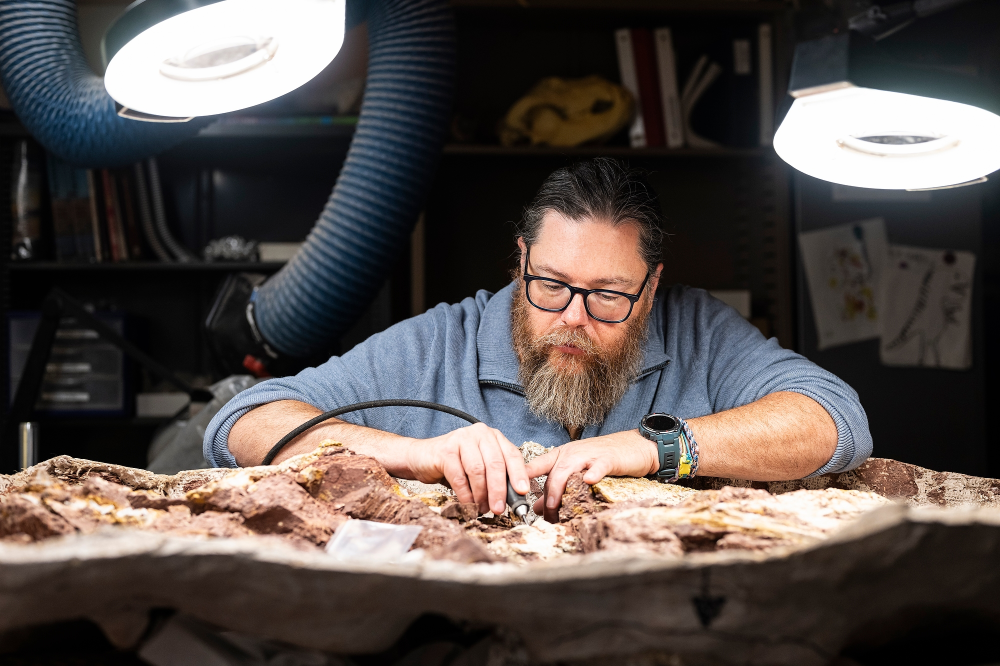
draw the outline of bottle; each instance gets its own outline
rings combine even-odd
[[[12,242],[11,259],[16,260],[30,260],[39,258],[41,247],[41,170],[37,156],[31,151],[28,140],[22,140],[15,143],[11,185],[12,218]]]

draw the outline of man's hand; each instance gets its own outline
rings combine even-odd
[[[636,429],[568,443],[556,448],[530,462],[527,467],[527,475],[532,478],[548,474],[543,497],[536,502],[534,508],[535,513],[541,515],[544,499],[544,519],[551,523],[558,523],[558,511],[568,478],[573,473],[586,470],[583,481],[593,486],[607,475],[639,477],[654,473],[659,469],[659,465],[656,445],[642,437]]]
[[[518,494],[526,494],[529,490],[528,475],[520,452],[500,431],[479,423],[462,428],[434,438],[412,440],[406,448],[406,465],[414,479],[426,483],[447,482],[455,492],[460,502],[478,504],[480,513],[492,512],[498,515],[504,511],[507,499],[507,477]]]

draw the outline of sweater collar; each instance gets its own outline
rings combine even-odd
[[[491,297],[487,303],[482,315],[477,335],[477,347],[479,359],[478,376],[480,381],[495,381],[521,388],[518,378],[519,365],[513,347],[511,325],[511,309],[513,298],[513,283],[510,283]],[[663,309],[656,299],[648,324],[648,332],[641,371],[638,379],[666,366],[672,360],[665,352],[665,338]]]

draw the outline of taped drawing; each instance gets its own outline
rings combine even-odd
[[[818,346],[820,350],[834,346],[879,337],[881,331],[879,305],[880,282],[886,261],[887,241],[884,220],[880,218],[872,219],[800,234],[799,238],[818,337]]]
[[[954,369],[968,369],[972,365],[971,331],[972,289],[976,256],[969,252],[929,249],[904,246],[890,246],[889,261],[885,276],[885,290],[882,300],[883,332],[880,356],[885,365],[936,367]]]

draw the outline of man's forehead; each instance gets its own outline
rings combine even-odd
[[[550,212],[545,215],[531,257],[532,269],[536,272],[568,282],[585,280],[596,286],[631,285],[642,279],[645,273],[645,263],[640,253],[638,228],[635,224],[625,223],[617,225],[594,218],[570,219],[557,212]]]

